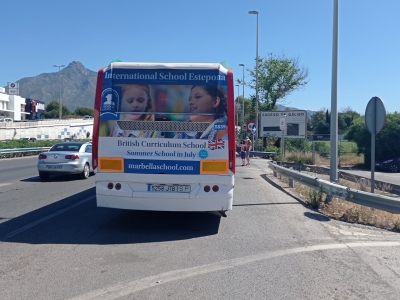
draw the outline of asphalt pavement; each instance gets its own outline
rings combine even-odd
[[[82,180],[67,176],[55,178],[48,182],[40,182],[32,158],[0,161],[0,276],[1,299],[304,299],[397,299],[400,291],[400,234],[365,226],[348,224],[333,220],[303,206],[282,188],[276,187],[270,179],[272,174],[263,161],[254,159],[250,166],[242,167],[237,161],[234,207],[225,218],[209,213],[150,212],[97,208],[95,201],[94,177]]]

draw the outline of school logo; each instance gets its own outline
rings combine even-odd
[[[208,157],[208,153],[207,150],[203,150],[205,149],[199,151],[199,157],[202,159],[204,159]]]
[[[101,101],[101,112],[100,116],[107,114],[110,114],[116,117],[117,117],[117,113],[119,102],[119,96],[118,92],[111,88],[107,88],[102,92]]]
[[[225,141],[221,139],[217,139],[219,140],[211,141],[209,139],[208,144],[208,149],[211,150],[224,149],[225,145]]]
[[[226,124],[223,123],[219,123],[214,125],[214,130],[226,130]]]

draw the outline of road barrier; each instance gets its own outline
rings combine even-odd
[[[270,158],[275,156],[278,154],[275,152],[270,152],[254,151],[250,151],[249,153],[250,157],[255,157],[253,156],[262,157]]]
[[[35,148],[24,148],[4,149],[0,149],[0,158],[8,157],[12,157],[23,156],[29,154],[35,153],[35,154],[48,151],[51,147],[37,147]]]
[[[302,184],[316,189],[330,196],[341,198],[354,203],[378,209],[397,214],[400,214],[400,199],[361,191],[343,186],[302,173],[298,171],[279,166],[274,162],[269,162],[269,168],[273,171],[275,178],[278,173],[288,178],[289,178],[289,184],[292,188],[294,185],[294,180]]]
[[[290,167],[294,169],[294,170],[303,171],[320,174],[326,175],[330,175],[330,170],[328,167],[311,165],[306,165],[297,163],[289,162],[284,162],[283,165],[289,168]],[[343,179],[348,181],[365,185],[370,187],[370,179],[364,176],[356,175],[339,169],[338,174],[338,178]],[[374,181],[375,185],[375,189],[389,192],[393,194],[400,195],[400,185],[398,185],[381,181],[375,179]]]

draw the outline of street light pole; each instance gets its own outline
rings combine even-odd
[[[333,27],[332,55],[332,72],[331,95],[331,106],[330,129],[330,182],[338,182],[337,172],[338,174],[338,124],[337,101],[337,88],[338,66],[338,20],[339,0],[334,0]]]
[[[256,145],[254,145],[256,150],[258,150],[258,134],[259,130],[258,121],[258,18],[259,12],[255,10],[254,10],[247,12],[250,14],[254,14],[257,16],[256,31],[256,100],[255,110],[256,116],[255,120],[257,132],[256,136],[257,140],[257,141]]]
[[[240,131],[243,131],[243,127],[242,129],[244,122],[245,124],[244,119],[244,102],[245,104],[244,99],[244,84],[245,86],[244,77],[244,66],[246,65],[242,64],[240,64],[238,65],[243,67],[243,71],[242,86],[242,119],[243,125],[242,123],[241,127],[242,130]]]
[[[235,107],[235,112],[236,110],[237,105],[239,102],[239,87],[240,85],[238,84],[236,85],[234,85],[238,87],[237,99]],[[236,113],[236,118],[237,116],[236,121],[237,119],[236,123],[236,126],[239,126],[238,113]]]
[[[61,93],[61,81],[59,78],[59,117],[60,121],[62,117],[62,110]],[[65,67],[65,65],[53,65],[53,67],[57,67],[59,68],[58,72],[60,72],[60,69],[63,67]]]

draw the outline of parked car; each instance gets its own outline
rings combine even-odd
[[[8,118],[0,117],[0,123],[12,123],[13,121],[13,119],[12,118]]]
[[[399,172],[400,170],[400,152],[399,154],[389,157],[383,161],[382,162],[378,162],[375,164],[375,168],[379,170],[394,172]]]
[[[89,120],[93,119],[93,117],[88,115],[85,115],[83,118],[83,120]]]
[[[76,142],[63,142],[54,145],[48,152],[43,152],[39,154],[37,166],[40,178],[44,180],[48,179],[51,175],[72,174],[78,174],[83,179],[87,179],[93,171],[92,164],[92,143]]]

